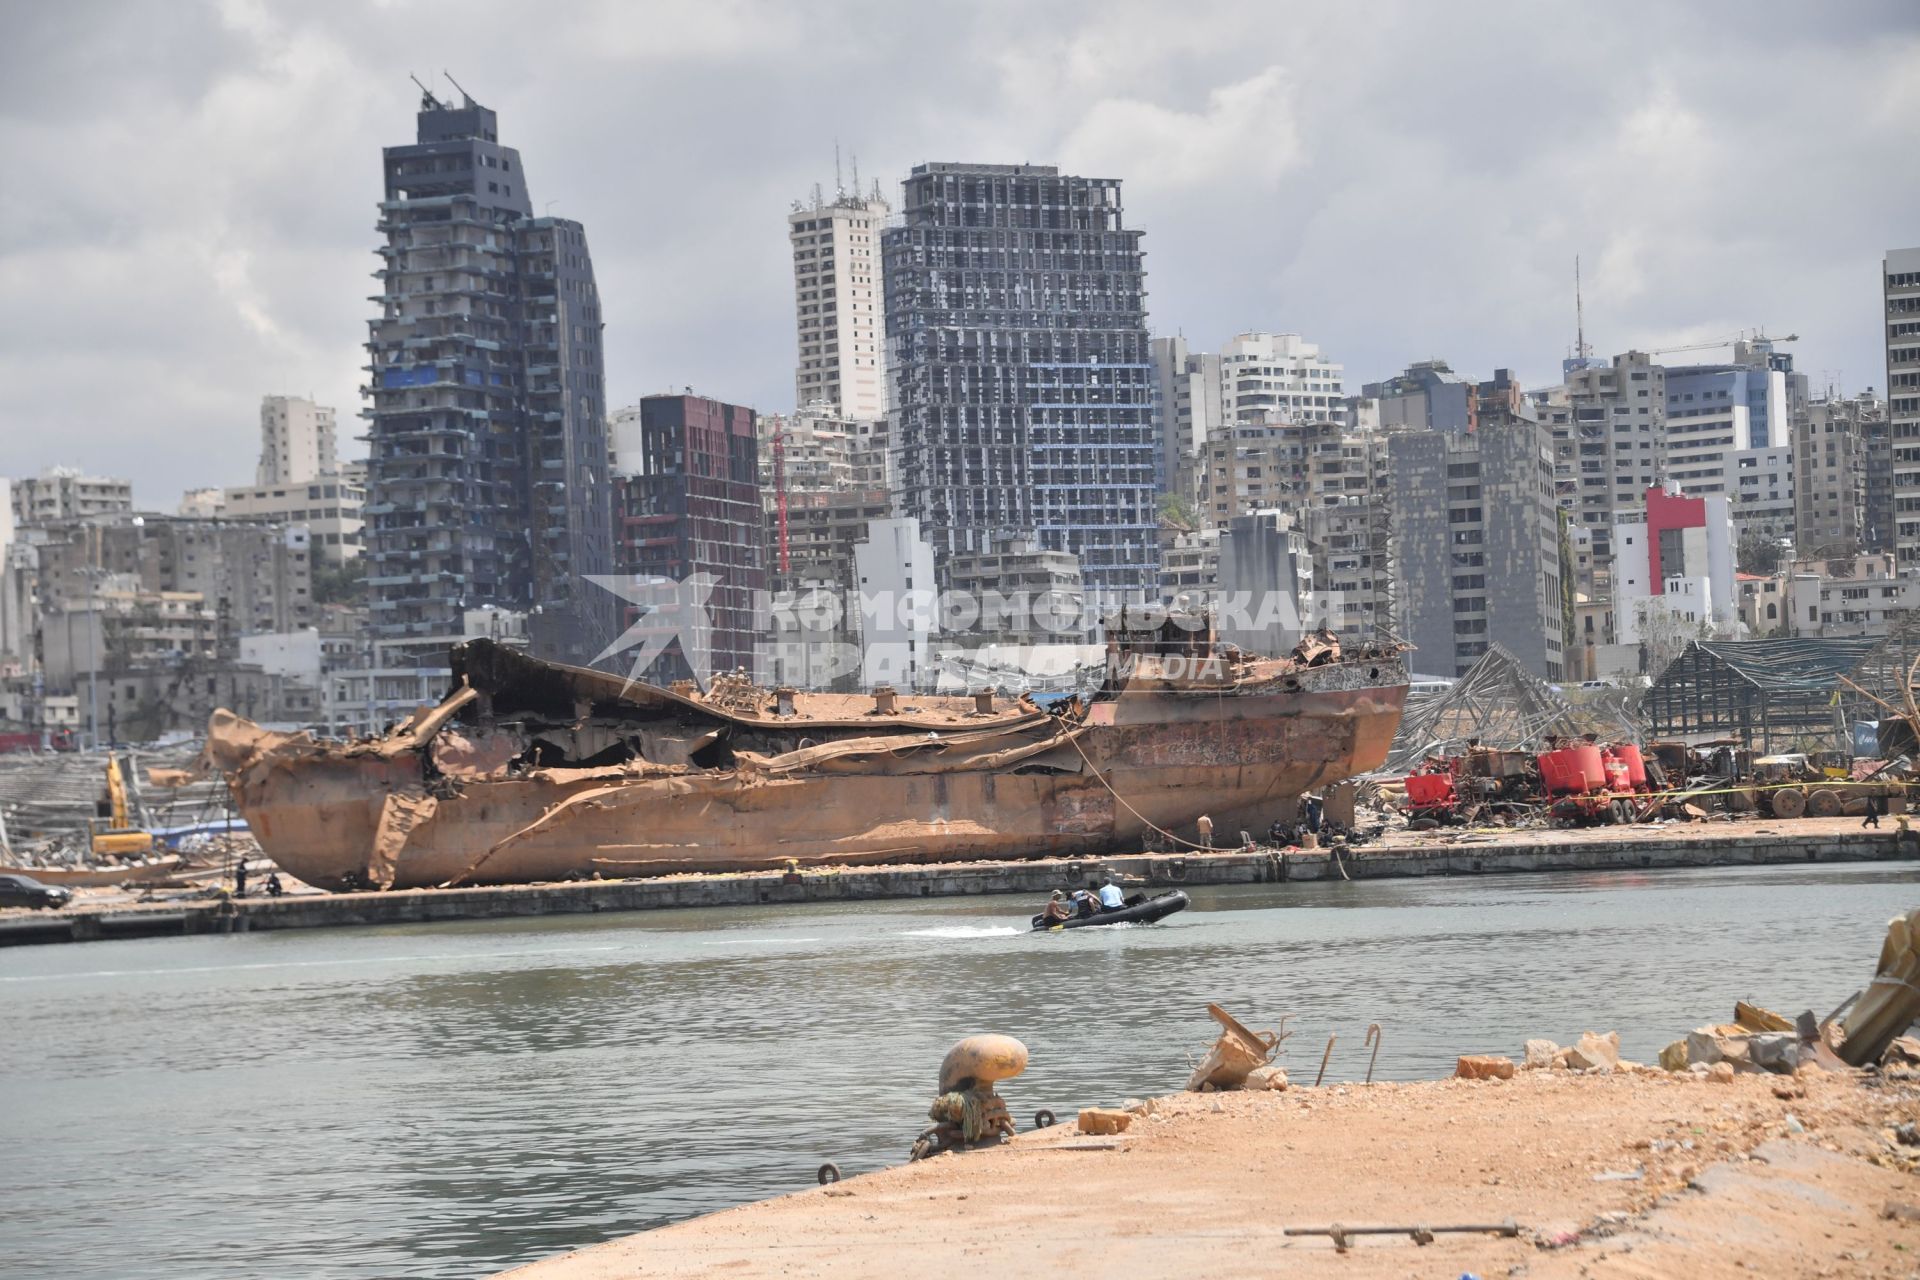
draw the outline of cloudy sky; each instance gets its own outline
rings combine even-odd
[[[306,393],[356,412],[383,145],[411,141],[417,93],[406,76],[450,73],[500,116],[502,141],[521,149],[535,205],[586,223],[605,305],[611,402],[683,385],[770,411],[790,407],[794,345],[784,213],[818,181],[832,187],[835,142],[890,194],[910,166],[925,159],[1045,163],[1124,180],[1128,220],[1145,229],[1153,326],[1209,348],[1242,329],[1298,330],[1344,362],[1350,387],[1435,355],[1474,375],[1510,365],[1532,386],[1552,381],[1573,339],[1572,259],[1583,256],[1588,339],[1603,353],[1724,337],[1752,327],[1802,336],[1792,349],[1817,386],[1884,386],[1877,320],[1879,254],[1920,241],[1920,9],[1907,0],[1724,5],[1489,3],[823,3],[357,0],[312,3],[0,0],[0,476],[63,462],[133,478],[142,504],[169,510],[185,487],[250,481],[263,392]]]

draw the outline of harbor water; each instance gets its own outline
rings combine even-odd
[[[1907,863],[1257,886],[1195,890],[1193,908],[1159,925],[1029,935],[1030,901],[1003,898],[732,909],[114,942],[0,951],[0,1135],[0,1275],[80,1277],[465,1277],[809,1184],[825,1159],[851,1174],[902,1160],[931,1100],[939,1058],[963,1034],[1003,1031],[1029,1044],[1030,1071],[1001,1088],[1018,1118],[1176,1089],[1215,1031],[1203,1005],[1215,1000],[1258,1029],[1294,1014],[1286,1064],[1310,1082],[1329,1035],[1337,1036],[1329,1079],[1362,1078],[1367,1024],[1383,1026],[1378,1079],[1438,1078],[1461,1052],[1518,1052],[1524,1038],[1619,1029],[1627,1056],[1644,1060],[1695,1024],[1730,1017],[1735,999],[1824,1015],[1868,978],[1889,918],[1916,905],[1920,872]]]

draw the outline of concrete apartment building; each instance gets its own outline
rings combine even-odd
[[[705,606],[711,632],[695,637],[714,673],[756,668],[757,604],[767,585],[762,499],[758,481],[758,447],[754,410],[690,394],[645,396],[637,406],[616,411],[613,422],[617,573],[677,583],[695,574],[710,574],[716,582]],[[694,675],[694,663],[675,647],[654,664],[645,677],[659,684]]]
[[[1420,668],[1438,675],[1462,675],[1495,643],[1502,645],[1536,674],[1553,681],[1565,678],[1564,621],[1552,440],[1544,425],[1525,416],[1478,424],[1476,431],[1412,431],[1394,434],[1389,440],[1400,634],[1418,647]]]
[[[301,485],[338,472],[335,410],[306,398],[281,395],[263,396],[260,419],[261,449],[256,472],[257,487]]]
[[[1870,458],[1876,442],[1884,442],[1885,404],[1869,395],[1812,401],[1794,423],[1793,458],[1794,527],[1796,552],[1804,558],[1821,558],[1873,549],[1877,540],[1887,532],[1870,523],[1868,496]],[[1884,493],[1884,483],[1875,488]]]
[[[89,476],[72,467],[51,467],[38,476],[13,480],[10,488],[12,519],[16,528],[98,516],[132,513],[133,505],[130,480],[116,477]]]
[[[88,595],[52,601],[40,620],[40,635],[44,676],[50,689],[68,692],[97,672],[103,677],[116,672],[194,661],[212,661],[220,656],[219,621],[201,593],[146,590],[134,575],[108,575]]]
[[[1246,422],[1276,414],[1297,421],[1340,421],[1344,409],[1343,367],[1327,358],[1316,344],[1305,341],[1299,334],[1254,332],[1239,334],[1224,344],[1219,356],[1221,381],[1221,413],[1226,422]]]
[[[885,442],[884,419],[879,423],[848,418],[830,406],[817,402],[788,415],[759,415],[755,421],[759,442],[759,484],[769,497],[776,489],[775,463],[783,470],[785,487],[792,492],[872,487],[885,484]]]
[[[1351,427],[1334,420],[1269,420],[1233,424],[1218,431],[1207,446],[1204,516],[1214,528],[1227,528],[1235,518],[1261,510],[1289,511],[1308,548],[1313,592],[1340,603],[1328,621],[1344,634],[1362,636],[1392,624],[1382,609],[1391,592],[1390,551],[1391,517],[1386,466],[1387,434]]]
[[[1281,420],[1265,419],[1251,422],[1222,424],[1208,439],[1203,457],[1203,491],[1199,514],[1208,526],[1222,529],[1236,517],[1257,510],[1294,508],[1308,502],[1306,464],[1308,425]]]
[[[1475,383],[1452,371],[1446,360],[1434,359],[1412,363],[1401,373],[1382,382],[1363,385],[1362,397],[1375,405],[1380,427],[1385,430],[1433,430],[1447,432],[1471,431],[1474,423]]]
[[[583,228],[569,219],[536,217],[521,155],[498,142],[496,114],[465,97],[458,107],[428,94],[421,101],[414,143],[385,148],[378,303],[367,344],[371,377],[366,531],[367,579],[373,633],[393,653],[412,645],[421,661],[439,661],[466,608],[488,605],[528,613],[536,620],[532,648],[545,655],[584,661],[614,634],[613,598],[583,580],[612,570],[600,307]]]
[[[987,551],[1007,536],[1030,536],[1043,548],[1077,555],[1089,596],[1144,599],[1158,592],[1157,503],[1162,462],[1156,429],[1155,374],[1147,333],[1141,232],[1125,225],[1120,181],[1062,174],[1052,166],[930,163],[916,166],[906,180],[902,221],[882,235],[897,485],[902,507],[935,545],[942,571],[952,554]]]
[[[37,604],[38,556],[25,531],[16,528],[10,501],[0,508],[0,674],[23,674],[34,664],[33,643],[38,616]]]
[[[229,488],[221,494],[217,512],[227,519],[258,523],[303,525],[309,531],[312,550],[316,558],[335,565],[360,557],[364,544],[364,509],[367,495],[363,486],[339,474],[329,474],[306,483],[263,485]]]
[[[1637,648],[1651,631],[1657,630],[1662,612],[1685,622],[1721,627],[1731,625],[1737,613],[1734,523],[1730,498],[1724,494],[1694,495],[1654,486],[1645,493],[1642,512],[1627,515],[1613,527],[1611,542],[1615,548],[1612,604],[1615,644]]]
[[[1611,530],[1622,517],[1643,510],[1645,489],[1659,484],[1666,467],[1666,370],[1638,351],[1615,356],[1610,364],[1569,369],[1563,393],[1549,393],[1538,409],[1553,438],[1555,492],[1559,505],[1590,534],[1596,593],[1608,591],[1607,571],[1612,561]]]
[[[1883,260],[1882,279],[1887,381],[1887,411],[1892,481],[1893,547],[1901,573],[1920,570],[1920,247],[1888,250]]]
[[[817,192],[809,205],[796,204],[788,216],[789,238],[793,254],[798,355],[794,404],[801,407],[817,404],[832,406],[844,417],[870,422],[883,418],[887,412],[886,336],[880,241],[890,210],[876,186],[870,197],[841,191],[828,203]]]
[[[852,488],[789,493],[788,511],[787,565],[780,565],[777,533],[772,515],[768,515],[766,564],[770,590],[793,591],[813,586],[847,596],[854,582],[853,548],[865,535],[867,524],[891,515],[891,495],[885,488]]]
[[[1207,443],[1224,425],[1222,359],[1218,354],[1191,351],[1183,335],[1153,339],[1150,344],[1158,392],[1163,436],[1163,472],[1169,491],[1198,507],[1202,504]]]
[[[1216,622],[1220,639],[1263,656],[1284,656],[1318,620],[1313,593],[1313,568],[1306,535],[1295,514],[1277,510],[1261,510],[1237,516],[1221,530],[1218,559],[1221,608]]]
[[[1083,642],[1089,637],[1083,581],[1079,562],[1072,553],[1045,549],[1030,539],[1010,539],[983,552],[955,553],[948,564],[948,589],[954,598],[968,599],[978,611],[974,622],[962,635],[967,644],[1005,643],[1022,644]]]
[[[1824,637],[1886,635],[1899,617],[1920,604],[1920,578],[1899,573],[1892,553],[1872,553],[1821,559],[1797,559],[1783,576],[1789,635]]]
[[[1864,550],[1869,552],[1894,551],[1896,538],[1895,490],[1891,430],[1885,401],[1879,401],[1876,412],[1860,422],[1865,474],[1863,489]]]
[[[1169,604],[1196,610],[1205,606],[1218,588],[1221,532],[1218,528],[1196,529],[1163,529],[1161,561],[1161,600]]]
[[[1666,427],[1664,476],[1689,494],[1722,494],[1730,500],[1737,536],[1789,537],[1793,531],[1792,421],[1784,373],[1761,365],[1669,366],[1665,371]]]
[[[1385,493],[1308,507],[1301,512],[1313,573],[1311,589],[1325,623],[1343,636],[1370,637],[1393,628],[1392,602],[1393,580],[1390,520],[1385,509],[1390,499]]]
[[[886,684],[906,691],[931,687],[935,679],[929,642],[938,629],[939,616],[934,547],[922,534],[918,519],[908,516],[872,521],[865,538],[855,546],[858,623],[861,640],[860,687],[871,690]]]
[[[67,522],[48,531],[49,536],[38,548],[40,594],[44,605],[83,608],[107,580],[121,580],[131,592],[187,594],[200,598],[216,621],[222,656],[234,656],[241,634],[292,630],[313,624],[312,557],[308,532],[300,526],[258,525],[221,519],[207,520],[149,514],[113,522],[94,520]]]

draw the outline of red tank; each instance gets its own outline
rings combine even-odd
[[[1421,773],[1407,776],[1405,780],[1406,793],[1411,806],[1417,808],[1428,808],[1452,805],[1454,794],[1451,775],[1447,773]]]
[[[1539,754],[1538,761],[1541,781],[1549,796],[1558,796],[1583,793],[1587,789],[1584,774],[1572,752],[1567,750],[1557,750]]]
[[[1635,790],[1644,790],[1648,785],[1648,778],[1643,758],[1638,747],[1632,744],[1618,744],[1613,749],[1614,754],[1624,763],[1627,769],[1629,786]]]
[[[1601,749],[1595,744],[1583,741],[1574,744],[1568,749],[1577,761],[1586,781],[1586,790],[1591,791],[1603,789],[1607,782]]]
[[[1630,772],[1625,762],[1610,750],[1603,754],[1603,768],[1606,779],[1606,790],[1618,792],[1631,790]]]

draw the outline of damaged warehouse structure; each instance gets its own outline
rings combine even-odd
[[[1737,739],[1759,752],[1792,751],[1805,741],[1845,747],[1850,739],[1836,692],[1842,678],[1852,672],[1880,642],[1871,637],[1774,639],[1724,642],[1695,641],[1655,679],[1641,703],[1656,734],[1689,740],[1723,737]]]

